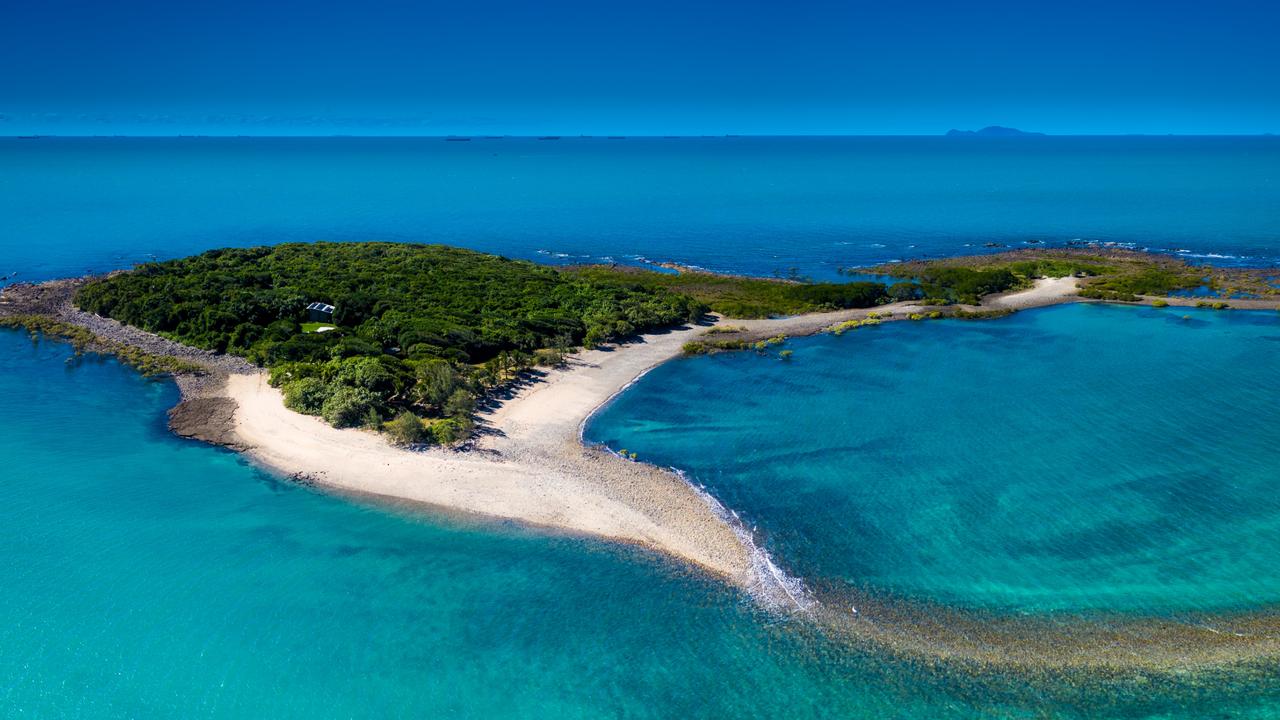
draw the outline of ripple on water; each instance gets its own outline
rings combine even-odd
[[[780,563],[812,585],[979,613],[1100,615],[1127,618],[1236,613],[1280,604],[1280,578],[1272,559],[1280,555],[1280,495],[1273,491],[1280,462],[1280,379],[1272,359],[1279,320],[1274,313],[1216,312],[1077,305],[1026,312],[994,322],[899,323],[845,335],[791,340],[792,361],[747,352],[682,361],[657,369],[600,415],[587,430],[593,439],[634,449],[653,461],[680,467],[759,529],[765,545]]]
[[[174,438],[165,431],[163,411],[177,399],[171,384],[147,381],[109,361],[67,362],[67,348],[0,331],[0,455],[6,459],[0,482],[0,664],[8,670],[0,699],[7,711],[41,717],[375,717],[429,715],[556,717],[1029,717],[1160,716],[1202,718],[1213,712],[1247,712],[1259,718],[1277,708],[1276,673],[1170,674],[1027,673],[1006,668],[942,664],[847,643],[822,626],[761,611],[740,594],[642,552],[593,542],[501,528],[470,528],[373,509],[318,495],[252,470],[231,453]],[[761,522],[761,537],[776,551],[776,533]],[[873,603],[866,613],[884,623]]]

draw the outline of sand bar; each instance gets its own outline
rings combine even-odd
[[[265,373],[235,373],[228,376],[224,394],[236,404],[234,415],[235,446],[263,465],[331,488],[416,502],[454,511],[548,527],[645,546],[676,557],[747,587],[773,584],[746,537],[725,518],[722,510],[676,473],[583,445],[580,430],[592,413],[652,367],[681,355],[683,344],[706,332],[706,327],[688,326],[666,332],[644,335],[633,342],[577,353],[562,367],[525,386],[480,419],[484,432],[472,448],[462,451],[434,448],[414,452],[393,447],[373,432],[332,428],[318,418],[297,414],[284,407],[280,391],[268,385]],[[850,310],[777,319],[732,322],[754,336],[810,334],[844,320],[865,317],[867,310]],[[917,308],[903,305],[878,309],[906,313]]]

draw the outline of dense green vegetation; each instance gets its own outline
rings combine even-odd
[[[61,339],[70,343],[78,354],[88,351],[95,351],[112,355],[147,376],[179,374],[203,374],[206,370],[203,366],[177,358],[149,353],[138,348],[103,338],[84,328],[59,321],[43,315],[12,315],[0,317],[0,327],[25,329],[34,335],[41,334]]]
[[[582,266],[567,269],[563,272],[601,286],[626,287],[668,291],[693,298],[711,309],[728,317],[759,318],[837,309],[872,307],[892,300],[884,284],[872,282],[834,283],[805,283],[694,272],[671,274],[622,267]]]
[[[1032,251],[887,265],[875,270],[902,279],[888,286],[878,282],[822,283],[727,276],[698,272],[663,273],[630,268],[596,266],[554,268],[450,247],[388,243],[315,243],[212,251],[185,259],[148,264],[86,284],[75,296],[80,307],[198,347],[241,355],[271,370],[271,381],[282,389],[288,407],[321,417],[337,426],[380,427],[397,443],[451,442],[469,434],[476,401],[535,365],[557,365],[567,349],[623,339],[637,333],[699,319],[709,309],[731,317],[765,317],[911,301],[930,305],[977,304],[984,295],[1018,289],[1039,276],[1091,275],[1082,294],[1116,300],[1161,293],[1201,282],[1197,271],[1175,260],[1121,253],[1093,254],[1068,250]],[[757,342],[733,337],[723,335],[690,343],[685,352],[696,353],[757,346]],[[314,301],[334,305],[333,330],[323,332],[305,308]],[[144,367],[165,369],[160,360],[138,359]],[[988,317],[994,312],[956,313],[958,317]]]
[[[536,348],[600,342],[628,336],[640,330],[695,319],[706,309],[686,296],[620,284],[593,284],[539,265],[449,247],[382,243],[320,243],[212,251],[185,259],[140,265],[136,270],[82,287],[75,300],[81,307],[151,331],[170,334],[196,346],[238,354],[263,364],[378,353],[394,347],[411,357],[440,357],[466,362],[483,362],[505,351],[531,352]],[[307,303],[319,300],[336,306],[333,322],[344,332],[301,336]]]
[[[1205,281],[1201,273],[1192,268],[1169,268],[1152,266],[1125,273],[1102,277],[1091,283],[1080,291],[1081,296],[1104,300],[1139,301],[1141,295],[1164,296],[1175,290],[1193,288],[1201,285]]]
[[[190,258],[150,264],[85,285],[75,296],[80,307],[203,348],[238,354],[271,369],[272,382],[280,386],[291,409],[322,416],[335,426],[379,426],[391,420],[390,430],[410,443],[421,437],[404,413],[426,420],[420,429],[436,440],[447,442],[466,435],[476,399],[532,365],[559,363],[559,350],[624,338],[643,331],[701,318],[707,306],[685,295],[638,283],[604,282],[542,266],[449,247],[382,243],[319,243],[211,251]],[[303,333],[307,304],[317,301],[335,305],[333,332]]]
[[[960,303],[977,304],[984,295],[1003,292],[1016,288],[1025,283],[1025,278],[1020,278],[1007,268],[1000,268],[977,270],[967,268],[933,267],[925,270],[918,278],[925,297]]]
[[[888,288],[879,283],[810,283],[690,273],[670,274],[612,267],[553,268],[450,247],[385,243],[315,243],[212,251],[185,259],[141,265],[134,270],[89,283],[78,291],[75,302],[82,308],[198,347],[240,355],[271,370],[271,381],[282,389],[288,407],[322,417],[335,426],[383,427],[398,443],[449,442],[468,434],[476,401],[533,365],[556,365],[566,349],[622,339],[643,331],[696,320],[710,308],[730,316],[755,317],[874,305],[920,294],[916,286]],[[305,307],[314,301],[334,305],[333,330],[321,333]]]
[[[984,294],[1012,290],[1027,285],[1032,278],[1074,275],[1085,278],[1079,293],[1082,297],[1112,301],[1138,301],[1143,296],[1163,296],[1177,290],[1192,288],[1205,284],[1214,289],[1225,288],[1227,292],[1240,291],[1261,295],[1271,294],[1265,279],[1256,271],[1241,269],[1217,269],[1189,265],[1178,258],[1120,250],[1067,248],[1022,250],[1003,253],[891,264],[875,268],[875,272],[917,280],[921,285],[927,302],[957,302],[973,304]]]
[[[897,283],[888,289],[894,300],[922,300],[927,304],[978,304],[983,296],[1027,287],[1033,279],[1041,277],[1062,277],[1070,275],[1095,276],[1111,271],[1109,267],[1087,259],[1025,253],[1002,256],[980,256],[889,264],[874,268],[876,272],[900,278],[909,278],[911,283]]]

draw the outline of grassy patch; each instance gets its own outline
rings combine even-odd
[[[311,333],[330,332],[336,330],[336,326],[329,323],[311,322],[306,323],[302,323],[300,327],[303,333]]]
[[[683,272],[675,275],[625,267],[581,266],[564,269],[565,273],[599,285],[665,290],[689,297],[728,317],[757,318],[799,314],[835,309],[872,307],[887,301],[888,297],[884,284],[869,282],[841,283],[802,283],[794,281],[722,275],[699,272]]]

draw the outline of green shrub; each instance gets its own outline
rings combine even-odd
[[[413,387],[413,395],[418,404],[437,409],[442,408],[452,394],[463,385],[463,379],[460,374],[447,360],[431,359],[417,366],[415,373],[416,382]]]
[[[1121,302],[1137,302],[1141,300],[1140,296],[1130,293],[1091,287],[1087,287],[1079,290],[1077,294],[1081,297],[1106,301]]]
[[[304,377],[299,379],[288,382],[283,385],[284,405],[293,411],[309,415],[320,415],[324,405],[330,394],[330,389],[328,385],[316,377]]]
[[[474,411],[476,398],[472,393],[464,389],[459,389],[454,391],[446,401],[442,409],[446,416],[454,418],[469,418]]]
[[[1016,310],[1009,308],[987,310],[967,311],[959,309],[951,314],[952,318],[967,320],[976,320],[1001,318],[1013,314]]]
[[[380,398],[368,389],[345,386],[337,386],[325,400],[322,406],[322,416],[328,423],[339,428],[358,426],[365,423],[371,410],[377,412]]]
[[[445,418],[432,423],[430,431],[436,442],[442,445],[452,445],[464,439],[470,434],[472,427],[471,423],[467,420],[455,418]]]
[[[882,322],[882,318],[888,318],[892,317],[892,313],[887,313],[879,314],[871,313],[862,319],[854,319],[837,323],[824,329],[826,332],[830,332],[838,336],[842,335],[846,331],[862,327],[878,325]]]
[[[563,364],[565,358],[564,353],[559,350],[547,348],[543,348],[535,351],[534,356],[534,363],[539,366],[546,367],[558,367]]]
[[[910,301],[921,300],[924,296],[924,290],[918,283],[912,282],[897,282],[887,288],[888,299],[893,302]]]
[[[716,345],[722,345],[727,344],[729,346],[721,349],[729,349],[737,346],[746,347],[748,345],[758,351],[764,351],[769,347],[783,343],[786,339],[786,335],[778,335],[766,339],[760,340],[754,343],[746,343],[746,341],[719,341]]]
[[[761,350],[784,339],[773,338],[753,343],[744,339],[700,340],[687,342],[682,347],[682,353],[687,356],[694,356],[723,351],[740,350],[751,348]]]
[[[383,425],[383,429],[392,443],[401,447],[421,444],[427,442],[431,436],[421,419],[409,411],[402,411],[398,416]]]

